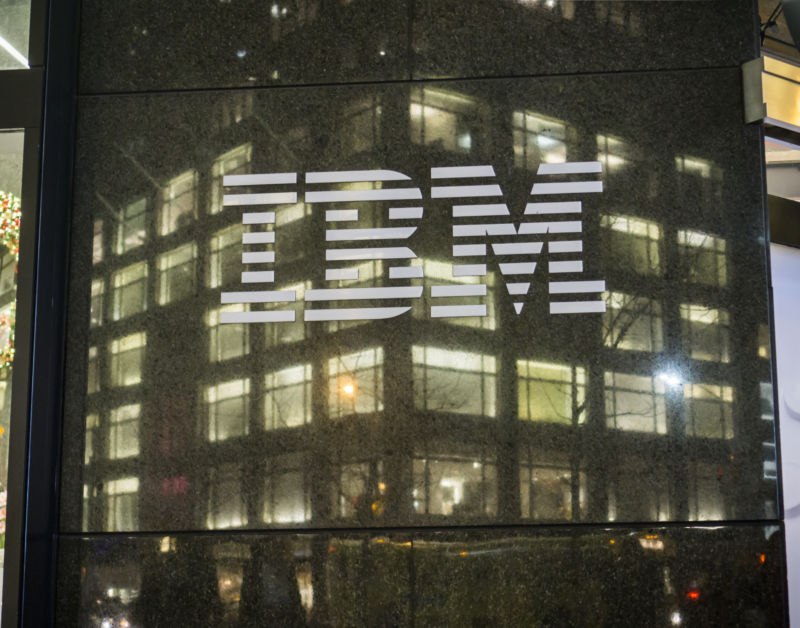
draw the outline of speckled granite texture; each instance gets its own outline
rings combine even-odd
[[[517,626],[778,625],[783,619],[771,373],[760,129],[742,124],[740,63],[757,54],[755,5],[747,0],[696,2],[432,2],[141,2],[124,4],[83,0],[61,500],[60,620],[64,626],[127,620],[133,625],[285,626]],[[491,165],[498,183],[514,224],[549,220],[555,224],[518,240],[543,244],[532,276],[503,276],[498,265],[521,261],[493,247],[515,236],[455,237],[453,201],[432,192],[431,167]],[[417,227],[407,241],[425,278],[392,279],[389,261],[343,263],[358,279],[326,280],[326,251],[357,245],[326,239],[326,229]],[[304,179],[307,172],[385,169],[402,172],[409,180],[329,184],[338,192],[419,187],[422,218],[389,219],[398,201],[303,202],[322,185]],[[606,290],[573,298],[603,301],[606,313],[553,315],[550,281],[603,281]],[[423,299],[327,303],[303,299],[309,289],[399,286],[422,289]],[[303,310],[369,305],[412,306],[397,318],[367,322],[303,322]],[[452,319],[432,316],[432,305],[474,305],[474,296],[436,297],[432,286],[472,290],[485,282],[487,317]],[[275,204],[275,223],[242,226],[244,212],[267,210],[225,204],[223,194],[298,193]],[[252,289],[294,291],[295,302],[221,306],[221,294]],[[602,182],[602,193],[531,196],[534,184],[585,181]],[[270,186],[225,187],[223,176],[257,173],[298,173]],[[296,322],[219,324],[222,316],[292,310]],[[524,214],[527,202],[582,201],[580,213]],[[539,166],[563,162],[600,162],[600,173],[548,175]],[[488,263],[484,279],[453,277],[453,263]],[[271,284],[243,284],[240,272],[268,269],[276,273]],[[454,258],[457,244],[487,244],[487,257],[471,257]],[[275,262],[244,263],[242,254],[275,251]],[[270,232],[257,247],[242,240],[252,230]],[[481,217],[484,224],[509,223],[509,217]]]

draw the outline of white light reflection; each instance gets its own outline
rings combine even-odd
[[[671,614],[671,621],[672,625],[680,625],[682,622],[682,617],[680,613],[681,612],[675,611]]]
[[[16,60],[27,68],[30,67],[27,59],[18,51],[4,38],[0,35],[0,46],[4,49]]]
[[[679,372],[674,370],[668,370],[658,373],[656,377],[670,388],[675,389],[679,388],[683,385],[684,381]]]

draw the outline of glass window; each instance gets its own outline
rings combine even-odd
[[[311,365],[306,365],[291,367],[267,374],[265,380],[265,428],[269,430],[302,425],[311,421]]]
[[[132,531],[138,527],[138,501],[139,481],[138,477],[126,477],[106,482],[107,509],[106,526],[106,531]]]
[[[495,272],[488,272],[484,277],[453,277],[453,263],[435,260],[424,259],[411,262],[415,266],[422,266],[424,278],[412,280],[412,285],[424,287],[422,298],[412,300],[412,313],[414,317],[425,319],[430,318],[431,305],[442,305],[447,303],[438,298],[434,299],[430,294],[430,286],[478,284],[482,283],[486,285],[486,296],[468,298],[470,303],[481,304],[486,304],[487,316],[483,317],[468,317],[446,318],[442,320],[452,324],[490,330],[496,329]]]
[[[682,321],[682,328],[684,344],[688,345],[687,350],[693,359],[723,362],[729,362],[729,345],[728,314],[727,310],[710,308],[702,305],[690,304],[682,304],[680,308]]]
[[[97,392],[100,390],[100,377],[99,356],[98,347],[89,347],[88,354],[87,377],[87,391],[89,394]]]
[[[725,286],[727,279],[727,263],[726,240],[700,232],[687,230],[680,230],[677,235],[681,259],[686,269],[687,277],[690,281],[715,286]]]
[[[209,476],[209,505],[206,521],[208,529],[220,529],[241,527],[247,524],[248,520],[246,506],[242,491],[242,468],[238,465],[224,465],[220,468],[211,470]]]
[[[717,521],[727,518],[723,490],[723,482],[725,475],[730,472],[724,466],[701,462],[692,462],[688,473],[690,498],[689,509],[689,521]]]
[[[382,285],[383,281],[384,266],[382,261],[379,260],[375,261],[367,261],[348,268],[357,272],[357,279],[347,280],[334,280],[326,282],[326,287],[333,288],[358,288],[373,287]],[[368,324],[369,320],[354,320],[350,321],[332,321],[327,324],[328,330],[332,332],[360,325]],[[327,306],[331,308],[345,308],[352,307],[352,302],[332,301]]]
[[[551,465],[544,460],[539,452],[524,459],[520,467],[520,502],[522,518],[547,521],[564,521],[573,519],[573,487],[577,490],[579,507],[582,515],[586,514],[586,474],[582,472],[578,474],[576,487],[573,486],[573,473],[567,460],[554,460]],[[537,464],[530,462],[536,458],[540,459]]]
[[[716,385],[687,383],[683,385],[686,431],[687,435],[705,438],[719,438],[730,439],[734,437],[732,404],[734,395],[733,387]]]
[[[96,264],[102,261],[104,256],[103,243],[103,220],[98,219],[93,222],[93,264]]]
[[[771,382],[762,382],[759,384],[760,392],[761,420],[774,421],[774,403],[773,388]]]
[[[544,115],[528,111],[515,111],[512,115],[513,139],[514,158],[516,167],[535,171],[541,163],[564,163],[567,159],[566,140],[567,128],[563,121]]]
[[[622,169],[631,162],[631,146],[619,138],[609,135],[597,134],[597,159],[603,164],[603,172],[614,173]]]
[[[141,262],[124,268],[112,274],[113,294],[113,320],[119,320],[147,310],[147,281],[148,271],[146,262]]]
[[[304,257],[313,246],[317,246],[316,242],[312,237],[312,231],[303,219],[311,215],[311,205],[300,202],[295,204],[278,206],[275,210],[276,216],[276,241],[275,245],[276,257],[276,263],[282,265],[291,264]],[[352,184],[340,185],[338,189],[355,189]],[[372,214],[369,209],[360,209],[359,214]],[[351,222],[349,226],[354,226]]]
[[[242,236],[244,232],[244,226],[238,223],[214,233],[210,242],[210,263],[209,284],[210,288],[241,282],[241,274],[243,270],[242,259]]]
[[[477,456],[473,458],[429,458],[415,459],[413,465],[414,480],[413,505],[417,514],[471,517],[495,516],[497,507],[497,492],[496,467],[492,459]]]
[[[29,68],[28,56],[31,4],[30,0],[17,0],[9,2],[4,2],[0,16],[0,34],[3,40],[3,44],[0,48],[0,69],[8,69],[17,70]]]
[[[370,413],[383,410],[383,348],[372,348],[330,359],[328,363],[329,391],[329,413],[332,418],[339,418],[348,415]]]
[[[215,214],[223,210],[223,196],[224,192],[223,183],[223,178],[225,175],[246,174],[250,172],[250,164],[252,157],[252,144],[248,143],[237,147],[219,156],[214,162],[212,166],[212,181],[211,202],[208,213]]]
[[[433,146],[452,152],[469,152],[473,146],[474,136],[470,123],[475,116],[476,104],[475,100],[459,93],[430,88],[411,89],[410,117],[411,123],[411,139],[413,143]]]
[[[194,293],[195,279],[195,262],[197,255],[197,249],[195,243],[189,243],[159,256],[158,261],[158,300],[160,305],[182,300]]]
[[[249,353],[249,331],[250,325],[235,323],[220,323],[220,316],[221,312],[240,312],[249,311],[249,304],[232,304],[208,311],[206,319],[209,330],[209,358],[211,362],[219,362],[243,356]]]
[[[102,324],[103,320],[104,295],[105,289],[105,279],[93,279],[91,286],[90,324],[92,326],[98,326]]]
[[[661,264],[659,248],[662,235],[661,226],[657,223],[639,218],[615,215],[606,215],[601,217],[601,226],[605,228],[606,249],[612,251],[618,267],[640,274],[661,274]]]
[[[147,200],[144,198],[140,198],[130,204],[118,214],[118,220],[115,249],[117,254],[122,254],[144,244],[146,237],[146,220]]]
[[[169,181],[162,191],[162,201],[159,222],[159,235],[166,235],[191,223],[197,216],[197,201],[196,197],[197,181],[197,173],[193,170],[189,170]]]
[[[286,303],[277,303],[271,306],[267,303],[265,309],[295,310],[295,320],[290,322],[269,323],[265,324],[265,339],[267,347],[296,342],[306,339],[306,325],[304,321],[304,299],[305,291],[311,288],[311,282],[307,281],[303,283],[280,287],[279,291],[294,291],[296,296],[295,301]]]
[[[307,467],[300,459],[280,458],[267,464],[266,473],[263,521],[267,523],[282,524],[298,523],[310,520],[311,516],[310,491],[310,484],[307,474]]]
[[[207,407],[208,426],[207,437],[210,442],[219,441],[248,434],[249,430],[249,403],[250,381],[246,379],[239,379],[207,387],[205,391],[205,400]]]
[[[412,355],[415,401],[416,407],[428,410],[456,413],[480,415],[491,417],[496,416],[496,378],[497,368],[496,359],[489,355],[459,351],[453,351],[434,347],[412,346]]]
[[[143,332],[139,332],[110,342],[110,369],[112,386],[127,386],[140,384],[142,376],[142,368],[147,335]]]
[[[604,341],[606,346],[617,349],[656,352],[662,351],[663,345],[661,307],[659,303],[645,297],[638,297],[616,292],[612,292],[605,295],[607,308],[603,317],[604,333]]]
[[[605,372],[605,394],[606,422],[608,427],[621,430],[667,434],[665,402],[664,398],[665,392],[664,384],[661,378],[609,372]]]
[[[115,460],[139,455],[139,426],[140,404],[131,404],[110,410],[109,448],[109,458]]]
[[[96,412],[86,415],[85,428],[84,464],[87,465],[91,463],[96,454],[95,450],[97,441],[97,433],[99,426],[99,416]]]
[[[666,521],[670,519],[670,508],[669,499],[670,493],[669,480],[670,474],[665,467],[654,460],[624,457],[613,461],[609,476],[608,493],[608,521]]]
[[[377,461],[346,464],[341,466],[338,474],[337,501],[339,516],[343,518],[357,518],[362,521],[379,515],[382,507],[381,496],[382,492],[385,488],[385,484],[382,480],[383,471],[381,462]]]
[[[586,414],[585,405],[585,370],[581,367],[551,363],[517,360],[518,388],[518,414],[520,419],[534,421],[556,422],[570,425],[584,422]]]

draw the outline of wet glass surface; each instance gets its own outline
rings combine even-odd
[[[489,532],[331,533],[285,535],[194,535],[139,537],[70,538],[62,541],[63,557],[58,580],[62,596],[69,601],[59,610],[58,625],[98,628],[109,625],[131,628],[168,624],[216,627],[283,626],[519,626],[566,627],[775,626],[783,624],[782,569],[783,541],[779,530],[757,526],[703,527],[508,529]]]
[[[82,103],[77,154],[62,512],[65,530],[104,531],[506,523],[708,521],[769,518],[776,516],[775,463],[757,131],[741,125],[738,69],[703,72],[366,86],[87,98]],[[459,183],[492,186],[493,197],[447,198],[460,181],[432,168],[488,165],[493,173]],[[305,173],[388,169],[408,177],[376,180],[316,182]],[[547,174],[564,161],[593,164],[590,174]],[[487,233],[510,222],[524,235]],[[240,176],[288,172],[268,181]],[[563,195],[545,185],[579,185]],[[254,300],[238,293],[273,291]]]

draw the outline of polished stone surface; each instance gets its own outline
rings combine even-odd
[[[101,97],[83,99],[78,130],[62,512],[66,531],[183,530],[241,528],[752,519],[776,516],[776,492],[758,129],[741,124],[739,71],[735,69],[673,73]],[[494,255],[460,258],[462,262],[488,262],[486,297],[431,297],[433,286],[478,287],[479,278],[453,278],[452,244],[515,241],[516,236],[453,238],[452,204],[483,201],[432,198],[430,167],[491,164],[506,201],[515,221],[552,220],[556,233],[525,236],[519,240],[545,243],[532,276],[502,275]],[[405,173],[421,191],[422,220],[387,220],[392,201],[277,204],[276,263],[242,265],[242,207],[223,205],[222,174],[299,172],[297,184],[274,184],[269,192],[306,194],[326,187],[305,182],[303,172],[386,168]],[[293,304],[250,304],[250,312],[387,305],[385,301],[301,301],[307,288],[424,286],[424,298],[389,300],[413,311],[382,321],[219,324],[220,294],[245,290],[293,290],[299,300]],[[359,280],[325,281],[324,268],[356,266],[328,263],[323,250],[362,245],[326,240],[324,210],[359,209],[358,221],[328,223],[328,228],[419,226],[408,240],[426,279],[390,279],[390,261],[358,263]],[[531,196],[531,183],[602,180],[603,193]],[[537,175],[540,163],[599,161],[601,174]],[[522,215],[527,202],[582,201],[582,214]],[[603,281],[606,293],[549,295],[548,281]],[[552,301],[605,301],[606,314],[549,314]],[[488,316],[457,319],[432,316],[432,306],[486,304]],[[275,283],[241,284],[241,271],[275,271]],[[559,254],[552,247],[581,238],[583,253]],[[583,261],[583,271],[556,273],[562,261]],[[522,280],[532,284],[526,296],[513,296],[507,291]],[[376,185],[343,183],[328,186],[343,193]],[[582,233],[559,230],[580,218]],[[378,192],[409,185],[387,180]],[[264,193],[264,186],[226,190]],[[491,216],[477,219],[488,224],[509,219]],[[499,257],[501,263],[519,263],[520,256]]]
[[[408,79],[408,28],[409,14],[407,1],[359,0],[343,2],[234,0],[203,2],[183,0],[132,2],[105,2],[101,0],[84,0],[82,9],[80,90],[86,92],[134,91],[197,88],[242,87],[310,83],[329,83]]]
[[[420,0],[414,3],[413,42],[413,76],[421,78],[530,75],[710,67],[736,65],[759,55],[752,39],[757,20],[752,0],[729,0],[662,2],[636,2],[552,0],[503,0],[491,3],[454,0]]]
[[[244,0],[200,3],[188,1],[119,3],[84,0],[82,12],[80,89],[87,93],[401,80],[411,78],[505,76],[674,69],[735,66],[759,54],[753,38],[758,19],[751,0],[640,2],[549,0],[498,0],[490,3],[458,0],[428,0],[393,2],[378,0],[271,2]]]
[[[498,626],[597,627],[742,626],[778,626],[783,624],[782,569],[783,538],[777,528],[755,526],[596,528],[514,528],[492,531],[419,532],[412,534],[264,534],[77,537],[63,539],[59,575],[60,605],[58,626],[101,626],[104,619],[132,627],[182,625],[218,627],[285,626]]]

